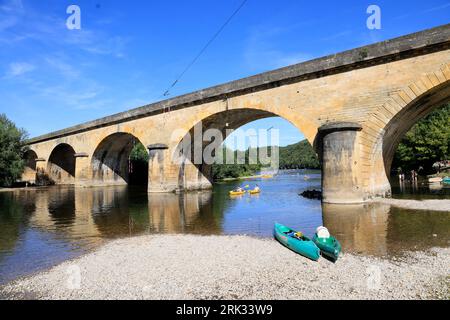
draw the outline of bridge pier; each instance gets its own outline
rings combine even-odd
[[[211,170],[212,170],[211,166],[205,165],[205,164],[198,166],[195,165],[190,162],[183,164],[180,171],[179,179],[179,183],[178,190],[181,191],[200,190],[211,189],[212,185],[211,178],[212,174]]]
[[[47,165],[47,161],[43,158],[37,158],[36,161],[36,173],[35,182],[37,185],[41,185],[46,183],[47,180],[48,182],[48,175],[46,171]]]
[[[156,193],[173,192],[177,190],[178,184],[178,172],[177,167],[171,161],[167,144],[154,144],[147,146],[149,152],[148,193]]]
[[[321,155],[322,167],[322,181],[323,203],[348,204],[364,202],[365,198],[363,190],[361,175],[360,164],[359,132],[362,130],[362,126],[356,123],[348,122],[338,122],[326,124],[319,128],[318,142]]]
[[[86,153],[77,153],[73,156],[75,157],[75,185],[84,186],[87,184],[90,178],[89,174],[90,172],[90,159],[88,154]]]

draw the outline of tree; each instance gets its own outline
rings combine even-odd
[[[141,144],[143,143],[137,143],[133,148],[130,154],[130,160],[132,161],[139,162],[148,163],[149,160],[149,156],[147,151],[143,145]]]
[[[22,129],[18,129],[15,124],[11,121],[3,113],[0,116],[0,187],[6,187],[11,186],[16,180],[20,178],[24,170],[25,161],[22,159],[25,151],[25,140],[27,136],[26,132]]]
[[[252,176],[261,169],[261,164],[249,164],[249,150],[245,151],[234,151],[223,147],[222,154],[222,164],[216,163],[212,165],[212,175],[214,180],[221,180],[227,178],[237,178],[247,176]],[[245,164],[226,164],[227,155],[232,154],[234,161],[235,161],[239,158],[245,159]]]
[[[416,170],[420,167],[424,168],[426,172],[432,172],[432,167],[435,162],[450,159],[450,104],[447,104],[428,115],[413,126],[406,134],[399,145],[395,155],[392,168],[395,169],[399,167],[406,170],[414,169]]]
[[[311,145],[306,139],[295,144],[284,147],[280,147],[279,151],[279,155],[280,163],[279,162],[280,169],[297,169],[301,168],[314,169],[320,169],[320,165],[318,157],[316,153]]]
[[[146,149],[142,143],[138,142],[134,145],[129,157],[130,161],[129,168],[129,185],[147,185],[148,181],[148,169],[149,155]]]

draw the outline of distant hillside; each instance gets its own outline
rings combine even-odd
[[[319,169],[320,166],[318,158],[314,150],[307,140],[304,140],[295,144],[279,148],[279,169],[300,169],[304,168],[313,169]],[[212,170],[214,180],[219,180],[227,178],[235,178],[253,175],[262,169],[264,169],[262,165],[254,165],[244,164],[240,165],[236,164],[228,165],[230,164],[214,164]],[[234,153],[235,157],[239,154],[244,154],[246,160],[251,150],[243,151],[224,150],[224,154],[231,152]],[[262,149],[258,147],[258,155],[260,150]]]
[[[279,151],[280,163],[280,169],[298,169],[302,168],[315,169],[319,169],[320,165],[318,157],[313,148],[307,140],[303,140],[295,144],[284,147],[280,147]]]

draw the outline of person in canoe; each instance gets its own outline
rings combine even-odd
[[[249,194],[254,195],[259,194],[261,191],[258,185],[256,185],[253,189],[248,191]]]
[[[297,231],[297,232],[292,231],[292,232],[287,235],[294,238],[295,238],[299,240],[303,240],[303,236],[302,232]]]

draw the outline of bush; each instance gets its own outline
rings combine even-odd
[[[15,124],[11,121],[3,114],[0,115],[0,187],[7,187],[12,186],[14,182],[20,178],[24,170],[25,161],[22,159],[25,151],[25,140],[27,136],[26,132],[22,129],[18,129]]]
[[[450,159],[450,104],[447,104],[428,115],[413,126],[406,134],[399,145],[394,157],[392,168],[394,172],[398,168],[402,168],[404,172],[412,169],[417,170],[421,167],[425,170],[425,173],[430,173],[434,171],[433,166],[434,162]]]

